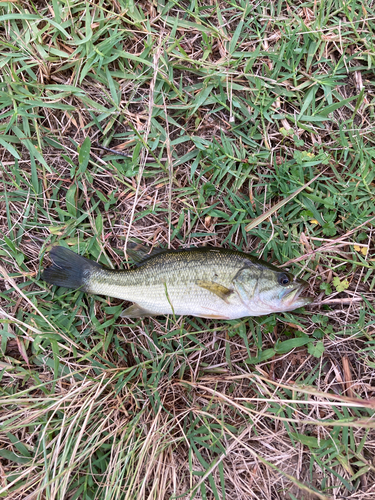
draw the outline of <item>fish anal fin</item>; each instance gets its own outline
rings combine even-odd
[[[199,287],[206,289],[219,297],[227,303],[229,302],[229,296],[231,295],[233,291],[222,285],[218,283],[202,280],[197,280],[196,283]]]
[[[120,315],[121,317],[134,318],[141,318],[158,315],[159,314],[149,310],[148,310],[137,304],[133,304],[133,305],[124,310]]]

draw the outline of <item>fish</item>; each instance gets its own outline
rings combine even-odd
[[[204,318],[229,320],[252,316],[259,316],[281,312],[291,311],[311,303],[313,298],[301,296],[309,284],[293,275],[249,254],[234,250],[215,247],[198,247],[174,250],[156,248],[152,252],[146,247],[132,243],[128,245],[127,252],[136,263],[133,268],[122,270],[108,269],[95,261],[86,258],[62,246],[53,246],[49,254],[53,264],[43,270],[42,279],[49,284],[74,289],[79,289],[90,294],[103,295],[134,303],[122,312],[121,316],[129,318],[142,318],[161,315],[188,315]]]

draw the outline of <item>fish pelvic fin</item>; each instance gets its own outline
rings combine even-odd
[[[199,317],[209,319],[219,319],[228,320],[232,319],[231,317],[219,314],[199,314]]]
[[[80,289],[83,291],[88,291],[87,282],[91,270],[103,267],[94,261],[87,259],[64,247],[60,246],[56,246],[51,249],[50,253],[50,257],[52,261],[52,265],[44,270],[41,277],[45,281],[50,284],[74,289]]]
[[[232,293],[233,291],[222,285],[218,283],[202,280],[197,280],[196,283],[199,287],[206,289],[212,293],[213,293],[218,296],[227,303],[229,302],[229,297]]]
[[[155,316],[159,314],[152,311],[148,310],[137,304],[133,304],[133,305],[124,310],[120,315],[121,317],[134,318],[142,318],[151,316]]]

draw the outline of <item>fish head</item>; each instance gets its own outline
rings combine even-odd
[[[234,280],[234,286],[244,305],[249,311],[249,315],[258,316],[271,313],[291,311],[304,306],[314,301],[311,297],[304,297],[300,295],[307,289],[308,285],[304,280],[295,277],[290,273],[278,269],[270,265],[254,268],[247,268],[243,269],[239,272]]]

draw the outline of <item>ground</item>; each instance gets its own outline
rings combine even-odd
[[[267,499],[371,499],[375,498],[374,297],[374,186],[375,15],[373,2],[328,0],[303,2],[134,0],[45,1],[0,2],[0,150],[2,191],[0,195],[0,335],[0,497],[10,499]],[[133,265],[125,252],[129,241],[173,249],[207,244],[249,252],[306,279],[315,304],[295,312],[229,321],[213,321],[190,317],[163,317],[132,320],[119,316],[128,303],[49,286],[39,277],[52,245],[61,244],[115,269]]]

